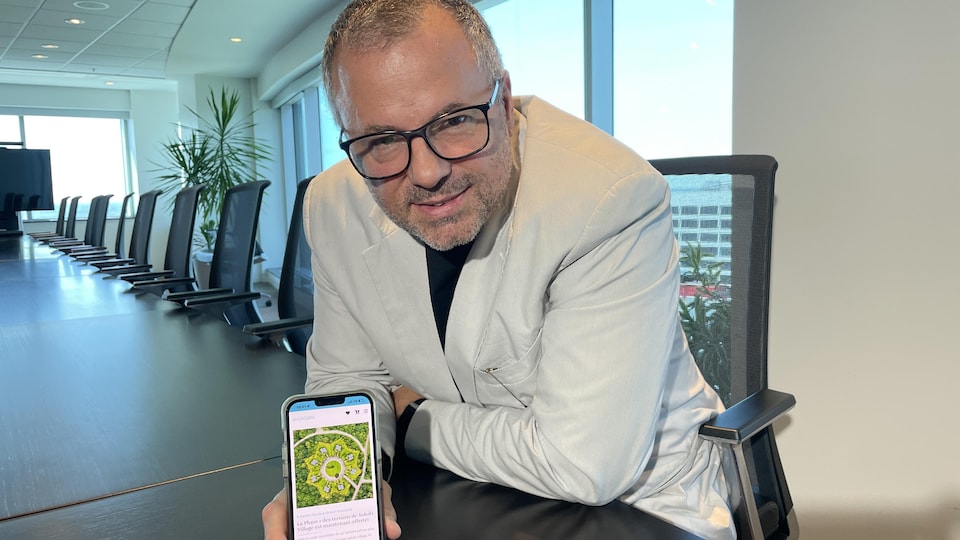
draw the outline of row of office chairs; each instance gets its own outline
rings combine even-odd
[[[70,238],[74,237],[77,214],[80,196],[71,198],[66,196],[60,201],[58,219],[56,223],[56,227],[54,232],[48,232],[32,233],[31,235],[34,239],[43,243]],[[69,200],[69,210],[67,210],[68,205]]]
[[[125,243],[125,219],[119,220],[116,239],[112,252],[102,244],[110,195],[95,198],[88,216],[86,234],[83,240],[73,239],[79,197],[64,197],[54,232],[31,233],[35,240],[50,244],[83,263],[94,266],[98,272],[130,282],[133,289],[162,296],[187,308],[201,310],[219,316],[248,333],[278,343],[294,353],[304,355],[307,341],[312,331],[312,297],[313,287],[309,253],[302,228],[302,212],[303,198],[310,178],[298,183],[282,267],[276,303],[279,321],[263,321],[254,302],[262,296],[252,291],[250,282],[257,224],[263,193],[269,183],[265,181],[243,184],[229,191],[226,195],[213,257],[208,288],[200,291],[191,273],[193,235],[201,186],[186,187],[176,194],[163,267],[155,270],[148,260],[150,240],[159,190],[144,193],[139,198],[128,250]],[[134,194],[127,194],[123,201],[121,215],[125,215]]]
[[[163,268],[154,269],[148,259],[150,237],[159,191],[151,191],[141,195],[134,220],[128,253],[124,257],[123,231],[118,231],[117,244],[112,254],[104,247],[77,249],[73,254],[78,261],[95,266],[98,272],[129,282],[134,290],[161,296],[186,308],[203,311],[225,319],[228,323],[267,340],[272,340],[299,354],[304,354],[312,323],[312,279],[306,245],[302,232],[302,200],[309,180],[304,180],[298,186],[280,281],[276,310],[283,321],[264,322],[255,303],[262,295],[251,288],[251,275],[258,218],[267,181],[245,183],[228,191],[225,198],[212,259],[208,287],[201,290],[191,274],[193,235],[201,186],[186,187],[176,194]],[[99,214],[101,201],[92,202],[91,215]],[[70,245],[99,243],[90,238]],[[91,226],[88,218],[88,230],[95,235],[97,227]]]

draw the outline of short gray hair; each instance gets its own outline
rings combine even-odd
[[[409,36],[419,28],[425,8],[432,6],[442,9],[451,15],[458,23],[472,46],[478,69],[487,76],[491,85],[502,76],[503,68],[502,58],[488,26],[480,13],[469,0],[353,0],[341,13],[332,26],[326,41],[321,62],[324,89],[333,109],[338,125],[342,126],[337,102],[340,98],[336,82],[336,54],[343,49],[359,51],[383,50]]]

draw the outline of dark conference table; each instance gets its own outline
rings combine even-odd
[[[0,238],[0,490],[0,538],[261,538],[260,509],[281,487],[279,408],[286,396],[301,391],[305,374],[303,359],[242,333],[219,320],[183,309],[150,295],[134,293],[124,281],[109,279],[26,238]],[[392,487],[405,540],[449,538],[505,539],[696,538],[653,517],[618,502],[597,508],[537,498],[508,488],[472,482],[422,464],[400,462]]]

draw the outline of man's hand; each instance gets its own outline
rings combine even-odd
[[[262,509],[262,518],[264,530],[264,540],[286,540],[288,520],[287,511],[287,492],[285,487]]]
[[[399,418],[408,405],[413,402],[424,397],[416,392],[404,386],[399,386],[392,392],[395,409],[395,413],[398,419]]]
[[[287,494],[285,487],[263,508],[262,515],[265,540],[287,540],[288,511]],[[397,522],[397,515],[392,503],[392,489],[385,480],[382,484],[382,496],[385,521],[385,529],[388,539],[395,540],[401,536],[401,530]]]

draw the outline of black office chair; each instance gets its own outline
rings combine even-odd
[[[50,232],[50,231],[28,233],[33,239],[38,241],[42,238],[54,236],[63,236],[66,217],[66,210],[68,205],[69,195],[60,200],[58,216],[54,231]]]
[[[55,250],[59,250],[64,247],[71,246],[76,246],[84,244],[85,240],[89,238],[94,229],[90,226],[91,217],[98,212],[101,196],[96,196],[91,200],[86,217],[87,225],[84,230],[84,239],[74,238],[76,237],[53,238],[47,239],[46,243]]]
[[[262,321],[254,303],[250,301],[260,297],[260,293],[251,290],[251,276],[257,228],[263,193],[270,182],[265,180],[244,183],[229,189],[224,198],[210,270],[208,289],[179,292],[166,292],[163,297],[187,307],[222,316],[232,325],[239,326]]]
[[[141,195],[134,221],[129,250],[129,257],[115,257],[106,259],[85,261],[95,267],[101,272],[110,273],[114,271],[122,272],[121,267],[137,264],[146,264],[149,258],[149,244],[157,199],[162,192],[159,190],[153,190]]]
[[[108,253],[109,249],[105,246],[88,247],[85,249],[75,249],[70,252],[70,256],[76,259],[83,257],[93,257],[84,260],[84,262],[95,260],[103,260],[118,257],[124,257],[125,224],[127,211],[134,193],[128,193],[122,201],[116,232],[115,245],[113,254]],[[109,207],[108,203],[104,213],[104,233],[105,235],[106,218]]]
[[[277,297],[277,309],[279,320],[248,324],[243,327],[243,332],[272,340],[298,355],[305,355],[307,342],[312,333],[313,313],[313,287],[311,261],[311,253],[303,231],[303,199],[311,178],[307,178],[299,182],[286,243]]]
[[[767,388],[767,341],[770,265],[776,160],[770,156],[736,155],[651,160],[651,164],[665,176],[671,187],[674,224],[682,252],[681,316],[691,349],[707,380],[731,407],[700,429],[700,436],[719,444],[724,453],[725,474],[730,485],[739,537],[747,540],[798,538],[798,525],[771,424],[795,405],[794,396]]]
[[[70,200],[69,207],[67,214],[67,218],[61,235],[49,236],[38,239],[42,243],[48,243],[55,242],[59,240],[74,239],[77,212],[81,196],[75,196]]]
[[[63,243],[54,243],[50,245],[65,254],[71,255],[75,252],[103,247],[103,240],[106,224],[107,212],[112,195],[101,195],[95,197],[91,202],[87,217],[84,238],[81,242],[71,241]]]
[[[120,259],[127,258],[126,225],[126,218],[134,193],[129,193],[124,197],[121,208],[112,252],[105,248],[87,251],[73,254],[75,259],[81,262],[86,263],[111,259]],[[137,212],[139,215],[139,205]],[[136,216],[134,219],[136,224]],[[133,243],[131,236],[131,244]]]
[[[191,259],[195,225],[201,191],[205,189],[205,185],[195,185],[181,189],[175,198],[172,218],[165,251],[163,270],[153,271],[146,265],[118,277],[132,284],[134,288],[159,295],[170,289],[177,291],[192,290]]]

